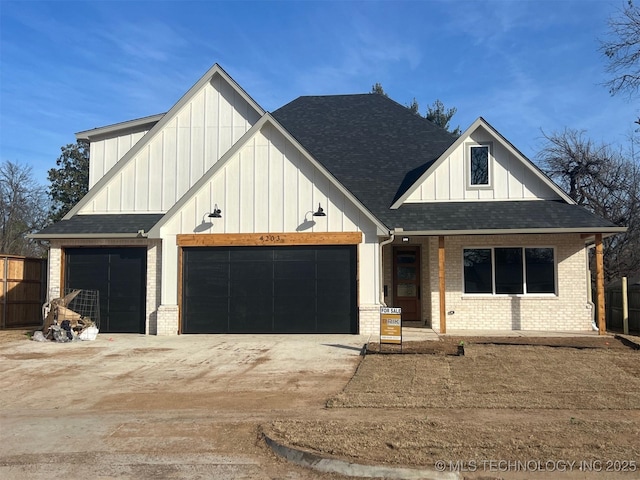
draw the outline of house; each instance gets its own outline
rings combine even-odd
[[[477,120],[458,138],[384,96],[373,94],[301,97],[271,113],[264,111],[220,66],[215,65],[166,113],[77,133],[77,138],[90,141],[90,191],[63,219],[33,236],[50,242],[49,297],[54,298],[70,287],[100,290],[102,331],[156,334],[237,332],[338,333],[378,334],[380,305],[402,307],[403,321],[429,325],[435,329],[590,330],[594,314],[588,296],[587,246],[595,241],[601,249],[601,237],[624,230],[578,206],[483,118]]]

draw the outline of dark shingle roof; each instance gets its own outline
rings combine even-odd
[[[271,114],[321,163],[377,217],[391,205],[396,197],[403,193],[457,138],[452,134],[383,95],[375,94],[300,97]]]
[[[165,214],[92,214],[90,215],[76,215],[68,220],[63,220],[51,225],[34,235],[35,238],[54,238],[59,235],[79,235],[84,234],[101,235],[126,235],[130,234],[134,236],[141,230],[148,232]]]
[[[605,231],[616,226],[576,205],[553,201],[519,201],[427,203],[405,204],[395,211],[389,206],[416,181],[458,138],[383,95],[373,94],[353,95],[321,96],[300,97],[272,113],[273,117],[299,141],[333,176],[356,196],[370,212],[391,229],[401,227],[408,231],[443,231],[559,229],[599,229]]]
[[[611,228],[616,228],[614,224],[590,212],[582,207],[560,201],[536,201],[443,202],[404,204],[396,211],[390,211],[381,219],[388,225],[402,227],[406,230],[423,231],[449,231],[480,230],[581,229],[585,232],[595,229],[605,231]]]

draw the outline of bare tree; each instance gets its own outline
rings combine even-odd
[[[613,155],[608,146],[604,145],[597,146],[589,139],[584,138],[585,132],[572,129],[566,129],[562,132],[548,135],[544,133],[545,145],[539,153],[538,157],[546,173],[560,185],[577,204],[588,205],[590,201],[590,188],[605,164]]]
[[[614,76],[605,84],[612,95],[621,92],[635,93],[640,86],[640,9],[629,0],[626,5],[620,12],[618,16],[610,18],[608,22],[610,31],[608,40],[601,42],[600,50],[608,59],[607,71]]]
[[[0,253],[30,256],[42,256],[45,251],[37,242],[26,238],[27,234],[36,232],[46,226],[49,207],[48,197],[46,193],[46,188],[40,185],[33,179],[31,167],[5,160],[0,166]]]
[[[617,225],[628,227],[627,233],[610,236],[605,241],[605,273],[607,281],[624,276],[633,276],[640,273],[640,164],[632,157],[605,144],[597,145],[580,131],[566,129],[562,132],[544,136],[546,143],[538,155],[538,159],[546,173],[560,185],[575,202]]]

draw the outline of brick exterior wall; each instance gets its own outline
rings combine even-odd
[[[364,335],[380,335],[380,305],[376,304],[370,305],[359,305],[359,334]]]
[[[160,305],[157,310],[157,325],[156,334],[160,336],[167,335],[178,335],[178,324],[179,312],[178,305]]]
[[[446,330],[471,329],[488,330],[591,331],[593,311],[588,301],[586,253],[584,243],[578,234],[561,235],[515,235],[485,236],[458,236],[445,238],[446,266],[446,310],[453,313],[446,316]],[[483,246],[488,247],[510,246],[517,247],[555,247],[555,257],[557,268],[557,295],[511,295],[475,296],[463,294],[463,248]],[[434,289],[430,297],[434,319],[439,319],[438,266],[438,238],[433,236],[430,240],[428,269]],[[439,332],[439,321],[435,321],[433,327]]]
[[[161,300],[161,265],[162,257],[161,240],[150,240],[147,249],[147,284],[146,313],[146,334],[158,335],[158,310]]]

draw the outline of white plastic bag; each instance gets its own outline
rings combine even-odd
[[[96,339],[97,336],[99,331],[97,327],[93,326],[90,326],[85,329],[81,332],[79,336],[80,340],[88,341],[92,341]]]
[[[45,339],[43,332],[38,330],[39,331],[35,331],[32,337],[32,339],[33,341],[44,342],[46,341],[46,337]]]

